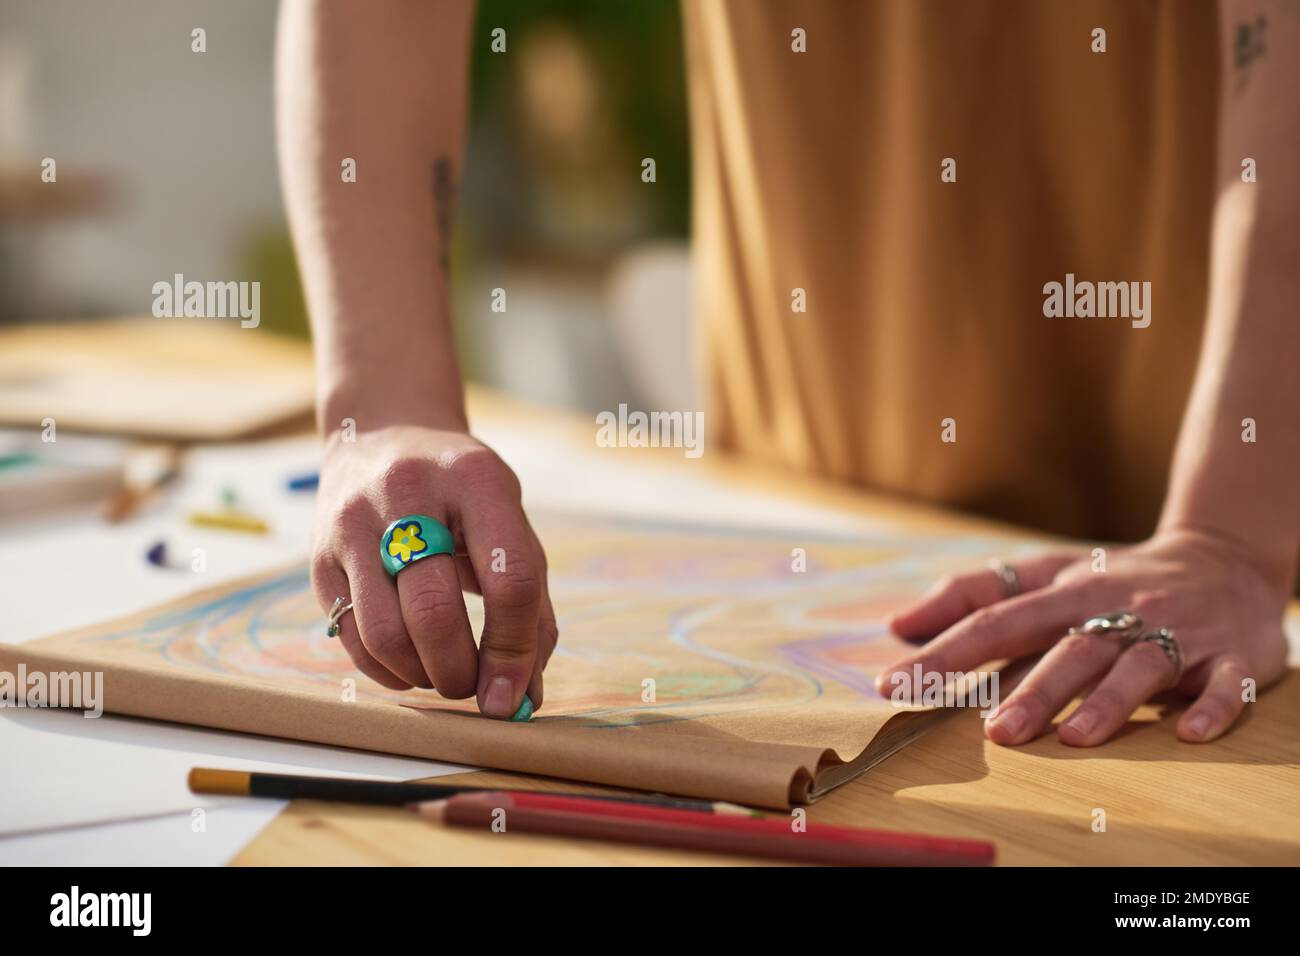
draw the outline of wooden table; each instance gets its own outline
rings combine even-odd
[[[1263,693],[1230,734],[1208,745],[1179,743],[1170,718],[1157,719],[1157,707],[1147,707],[1106,746],[1090,749],[1067,748],[1052,734],[1015,749],[985,742],[977,713],[961,709],[916,742],[808,809],[808,820],[987,839],[994,842],[1003,865],[1300,865],[1300,679],[1294,669],[1281,684]],[[491,865],[675,865],[733,863],[730,858],[516,834],[495,834],[445,829],[410,818],[406,811],[296,801],[234,859],[235,865],[422,864]],[[919,530],[997,534],[1006,528],[828,484],[757,469],[732,461],[715,461],[709,466],[737,485],[775,490],[853,513],[888,518]],[[591,448],[593,425],[570,416],[524,408],[489,395],[473,394],[470,405],[474,421],[495,415],[531,416],[556,435],[557,447],[569,442]],[[558,780],[482,771],[438,781],[551,790],[611,791]],[[646,455],[647,468],[683,467],[679,455]],[[1105,813],[1105,832],[1093,831],[1098,810]],[[1171,699],[1168,711],[1183,706]]]

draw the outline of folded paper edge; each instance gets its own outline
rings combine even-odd
[[[108,657],[41,648],[39,641],[18,645],[0,643],[0,670],[16,670],[20,662],[31,672],[101,671],[104,676],[104,712],[406,756],[780,809],[789,809],[799,793],[806,792],[826,752],[810,747],[679,734],[669,737],[632,727],[621,727],[617,760],[592,760],[589,734],[609,731],[565,726],[542,719],[529,724],[514,724],[475,715],[407,707],[384,701],[361,701],[345,705],[326,697],[241,675],[238,682],[205,672],[124,663]],[[350,720],[339,722],[340,706],[348,706]],[[437,734],[439,725],[452,733]],[[537,733],[546,738],[539,747]]]

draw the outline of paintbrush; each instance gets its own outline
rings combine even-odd
[[[182,446],[172,443],[157,449],[149,449],[138,452],[132,471],[142,471],[142,475],[132,477],[118,492],[104,502],[102,509],[103,517],[111,523],[118,523],[132,516],[164,487],[179,475],[183,452]]]
[[[189,789],[195,793],[301,799],[394,806],[433,801],[463,794],[501,793],[500,788],[468,787],[421,783],[277,774],[204,768],[193,768],[188,775]],[[609,796],[585,794],[548,794],[554,796],[580,797],[601,802],[636,804],[715,814],[756,815],[756,812],[732,803],[655,795],[635,796],[621,795]]]

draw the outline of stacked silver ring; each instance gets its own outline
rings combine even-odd
[[[1144,635],[1140,640],[1157,644],[1165,653],[1174,669],[1174,683],[1181,679],[1184,665],[1184,658],[1180,646],[1171,629],[1165,628],[1160,628]]]
[[[353,608],[353,604],[342,597],[336,597],[328,615],[328,624],[326,636],[330,638],[336,638],[340,631],[340,619]]]
[[[1164,652],[1175,670],[1174,683],[1182,677],[1184,660],[1181,648],[1172,630],[1168,628],[1161,628],[1141,634],[1143,622],[1140,616],[1130,611],[1121,611],[1090,618],[1081,625],[1069,629],[1068,634],[1085,634],[1093,636],[1113,637],[1119,640],[1122,648],[1127,648],[1137,641],[1156,643]]]
[[[1079,626],[1070,628],[1067,634],[1083,634],[1117,638],[1125,648],[1134,641],[1143,624],[1142,619],[1131,611],[1121,611],[1092,617]]]

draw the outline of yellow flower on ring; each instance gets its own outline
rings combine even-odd
[[[389,555],[397,558],[403,564],[409,563],[415,555],[421,554],[427,547],[426,542],[418,536],[421,529],[419,524],[414,522],[405,527],[398,526],[394,528],[388,546]]]

